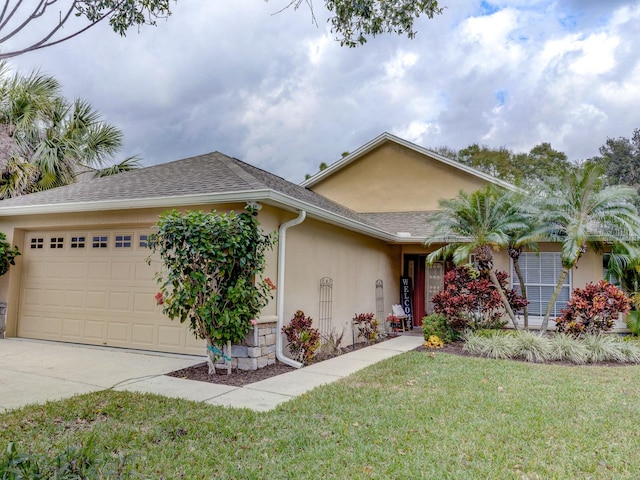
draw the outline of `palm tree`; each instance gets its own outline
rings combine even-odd
[[[493,251],[507,247],[510,242],[509,232],[516,232],[526,229],[526,220],[519,207],[513,200],[513,196],[507,195],[505,191],[490,185],[471,194],[460,191],[457,197],[439,201],[439,210],[427,220],[433,232],[431,239],[427,240],[427,246],[437,243],[447,243],[427,256],[429,262],[451,256],[456,264],[466,263],[471,253],[475,255],[479,269],[487,272],[492,283],[499,293],[506,311],[515,328],[518,329],[518,322],[505,293],[493,269]]]
[[[8,77],[6,64],[0,64],[0,198],[8,198],[73,183],[81,170],[89,168],[94,170],[106,166],[122,145],[122,131],[102,121],[100,116],[89,103],[83,100],[68,101],[60,95],[60,84],[52,77],[35,72],[25,76],[17,74]],[[139,166],[131,159],[126,159],[120,168],[113,168],[105,173],[116,173]]]
[[[599,244],[618,244],[629,251],[633,251],[632,242],[640,239],[640,218],[634,205],[637,194],[634,188],[620,185],[605,186],[603,170],[600,166],[587,163],[578,168],[567,171],[562,175],[548,180],[537,197],[540,223],[541,227],[533,234],[533,238],[561,243],[562,268],[548,305],[540,329],[541,334],[546,331],[551,313],[569,271],[575,267],[589,246],[595,246]]]

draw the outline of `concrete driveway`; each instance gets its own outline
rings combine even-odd
[[[203,362],[206,357],[168,354],[102,347],[95,347],[43,341],[20,339],[0,339],[0,412],[20,407],[29,404],[61,399],[72,396],[145,381],[172,371]]]

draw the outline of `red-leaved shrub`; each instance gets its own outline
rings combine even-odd
[[[619,315],[628,313],[631,307],[631,302],[627,295],[618,288],[604,280],[594,283],[587,284],[584,289],[577,288],[573,290],[566,308],[561,311],[562,315],[556,319],[556,331],[564,332],[577,336],[592,333],[606,332],[612,329]]]
[[[459,266],[446,273],[444,279],[444,289],[432,298],[435,312],[445,315],[450,327],[457,331],[462,331],[468,328],[476,329],[483,328],[498,328],[507,324],[503,317],[506,312],[499,293],[489,278],[487,272],[480,272],[469,266]],[[511,289],[505,289],[508,277],[507,272],[497,271],[496,275],[506,294],[514,313],[522,309],[526,304],[526,300],[515,291]]]

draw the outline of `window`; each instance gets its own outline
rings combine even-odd
[[[118,248],[131,248],[132,244],[131,242],[132,236],[130,235],[116,235],[115,238],[115,247]]]
[[[543,317],[562,268],[560,253],[522,253],[519,259],[520,266],[526,285],[527,297],[529,301],[528,310],[530,315]],[[564,281],[564,283],[551,314],[551,318],[557,317],[561,314],[560,310],[566,307],[570,294],[570,282],[571,272]],[[511,278],[515,289],[520,292],[519,280],[512,266]]]
[[[30,244],[30,248],[33,249],[42,249],[44,245],[44,238],[32,238]]]
[[[50,248],[53,249],[60,249],[64,248],[64,237],[51,237],[50,240]]]
[[[139,247],[144,248],[150,247],[149,246],[149,236],[146,234],[143,234],[139,235]]]
[[[107,248],[108,246],[108,236],[93,236],[92,247],[95,248]]]
[[[73,249],[78,248],[85,248],[85,237],[83,236],[79,236],[75,237],[71,237],[70,247]]]

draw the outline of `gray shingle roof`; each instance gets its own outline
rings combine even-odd
[[[217,194],[252,191],[271,190],[277,192],[354,221],[373,226],[368,220],[360,216],[355,212],[308,189],[292,183],[282,178],[219,152],[215,152],[106,177],[93,179],[58,188],[0,201],[0,208],[97,202],[115,200],[133,200],[186,195]]]
[[[363,213],[359,215],[365,218],[368,222],[387,232],[395,235],[399,232],[405,232],[410,233],[411,237],[424,238],[432,234],[426,221],[428,217],[434,213],[434,211],[414,211],[412,212],[395,212],[373,213]]]

